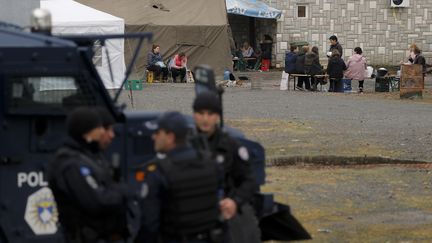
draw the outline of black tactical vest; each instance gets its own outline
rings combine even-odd
[[[217,227],[219,220],[218,179],[218,171],[216,163],[209,156],[202,153],[198,153],[193,150],[188,150],[174,158],[170,158],[160,161],[159,165],[168,185],[168,191],[164,199],[162,222],[162,231],[164,235],[177,236],[184,236],[196,233],[206,232]]]
[[[52,163],[48,175],[49,185],[52,190],[56,200],[58,209],[62,216],[60,218],[60,222],[70,236],[70,234],[77,234],[74,232],[80,232],[80,237],[86,238],[86,233],[87,231],[93,237],[99,238],[108,237],[113,234],[126,234],[126,204],[124,209],[124,213],[117,212],[109,215],[98,215],[97,217],[84,212],[60,189],[60,184],[64,184],[64,181],[60,177],[62,169],[67,165],[63,162],[69,158],[76,158],[82,161],[86,162],[87,166],[91,167],[95,178],[100,184],[105,186],[111,182],[110,173],[105,168],[100,166],[100,162],[95,161],[102,158],[89,158],[80,151],[64,146],[56,153],[56,163]],[[86,232],[83,232],[82,232],[84,228]]]

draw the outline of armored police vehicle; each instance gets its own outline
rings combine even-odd
[[[56,37],[28,32],[8,27],[0,27],[0,243],[19,242],[62,242],[61,232],[58,227],[58,213],[52,193],[48,187],[44,173],[46,165],[65,138],[65,119],[68,112],[78,106],[102,106],[107,108],[118,122],[115,127],[116,137],[107,156],[118,167],[122,179],[130,183],[134,181],[128,169],[149,160],[154,154],[151,132],[143,125],[147,121],[154,120],[159,114],[146,112],[126,112],[123,107],[116,104],[117,95],[113,99],[106,89],[92,62],[94,40],[103,42],[110,38],[118,38],[123,36]],[[302,227],[290,216],[288,207],[273,202],[272,196],[257,193],[256,210],[262,221],[263,239],[292,239],[306,237],[301,233]],[[258,143],[248,140],[239,133],[234,133],[240,142],[249,148],[258,184],[264,184],[264,150]],[[127,37],[138,38],[140,43],[146,38],[151,39],[151,34],[131,34]],[[208,79],[204,79],[204,85],[208,85]],[[199,73],[205,76],[205,70]],[[130,64],[127,73],[131,70]]]

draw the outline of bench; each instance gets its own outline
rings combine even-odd
[[[317,75],[299,74],[290,74],[288,80],[288,90],[290,90],[290,84],[291,78],[293,81],[293,90],[297,89],[296,88],[296,81],[298,78],[299,77],[308,77],[310,81],[311,79],[311,77],[321,78],[328,79],[328,75],[326,74],[321,75]],[[322,91],[322,85],[320,82],[320,91]]]

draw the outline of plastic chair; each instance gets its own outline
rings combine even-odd
[[[245,71],[247,66],[247,62],[245,61],[241,52],[238,52],[237,55],[238,59],[235,61],[237,61],[235,67],[237,71]]]

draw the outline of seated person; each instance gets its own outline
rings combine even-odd
[[[294,74],[296,70],[295,64],[296,64],[297,55],[296,51],[297,47],[293,45],[291,46],[290,47],[290,51],[288,52],[286,52],[285,59],[285,72],[290,74]]]
[[[254,58],[254,51],[252,47],[250,46],[248,42],[244,42],[243,47],[241,49],[243,58]],[[247,60],[247,62],[249,67],[253,67],[255,65],[256,59]]]
[[[168,72],[168,70],[166,66],[163,62],[162,55],[161,57],[160,50],[160,46],[158,45],[153,44],[152,49],[153,50],[148,53],[147,60],[147,67],[146,65],[147,70],[152,71],[154,72],[154,76],[157,77],[162,73],[163,73],[163,77],[162,78],[163,80],[167,80]]]
[[[175,55],[170,65],[171,70],[173,79],[173,82],[176,82],[176,78],[180,75],[180,81],[181,83],[185,79],[187,67],[187,58],[184,52],[180,52],[179,54]]]
[[[309,51],[309,46],[304,46],[301,48],[301,52],[298,53],[295,65],[295,69],[297,74],[306,74],[305,71],[305,63],[306,53],[310,52]],[[303,88],[303,82],[305,85],[306,90],[311,90],[310,81],[308,77],[300,76],[299,78],[298,76],[297,89],[301,90],[305,90]]]
[[[323,71],[321,65],[319,61],[319,53],[318,48],[317,46],[313,46],[310,52],[306,53],[305,56],[305,62],[304,64],[305,74],[311,75],[312,86],[312,90],[316,91],[317,89],[318,79],[313,76],[318,75],[322,75]]]

